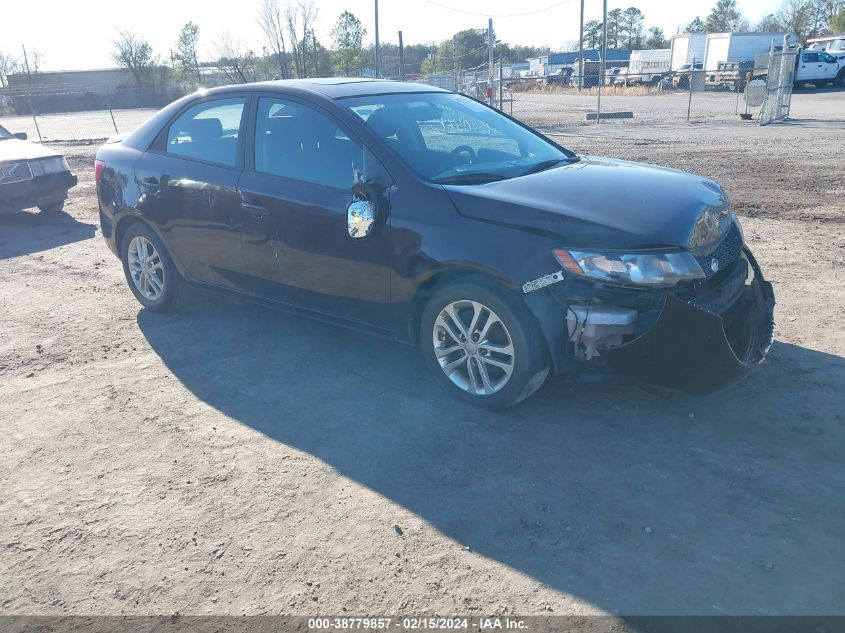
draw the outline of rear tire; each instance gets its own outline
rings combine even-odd
[[[127,283],[138,301],[147,309],[157,312],[169,311],[177,308],[183,303],[187,289],[164,244],[155,232],[146,224],[139,221],[131,225],[126,231],[122,240],[120,254]]]
[[[452,396],[472,405],[487,409],[498,410],[514,406],[534,393],[544,382],[549,372],[549,362],[544,338],[532,314],[519,299],[485,278],[475,276],[462,279],[437,291],[425,307],[420,321],[420,339],[424,357],[435,378]]]

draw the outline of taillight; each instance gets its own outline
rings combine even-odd
[[[106,165],[103,160],[97,159],[95,162],[95,167],[94,171],[95,183],[99,183],[105,169]]]

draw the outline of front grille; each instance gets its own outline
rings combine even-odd
[[[0,164],[0,185],[10,184],[12,183],[31,180],[33,177],[29,163],[25,161],[21,162]]]
[[[714,249],[708,254],[696,257],[707,279],[714,277],[718,272],[726,270],[729,267],[739,258],[742,246],[742,239],[739,230],[736,225],[732,223],[730,229]],[[715,259],[718,263],[718,267],[715,272],[712,268],[712,261]]]

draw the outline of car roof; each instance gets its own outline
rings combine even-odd
[[[260,89],[271,90],[275,88],[282,90],[306,91],[333,99],[360,96],[403,93],[438,92],[449,92],[440,88],[424,84],[379,79],[357,78],[311,78],[307,79],[299,79],[279,80],[227,86],[208,90],[207,94],[222,94],[250,89]]]

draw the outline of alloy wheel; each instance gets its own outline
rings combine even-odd
[[[130,276],[137,290],[149,301],[157,301],[162,295],[164,291],[164,270],[162,260],[154,245],[145,237],[137,235],[130,241],[127,254]]]
[[[459,300],[446,305],[435,320],[433,331],[433,343],[436,360],[452,383],[467,393],[484,396],[493,394],[504,388],[510,379],[514,368],[514,349],[511,337],[504,323],[494,311],[477,301]]]

